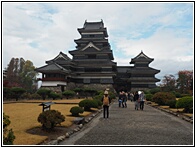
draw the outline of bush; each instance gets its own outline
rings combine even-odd
[[[50,92],[49,97],[50,97],[54,100],[58,98],[61,98],[61,95],[57,93],[53,92]]]
[[[61,124],[61,122],[65,121],[65,116],[60,113],[59,111],[55,110],[49,110],[45,111],[39,114],[41,115],[38,116],[38,120],[37,118],[38,122],[40,122],[42,125],[43,129],[53,129],[56,125]]]
[[[42,98],[39,94],[35,93],[31,94],[31,99],[37,100],[41,100]]]
[[[152,99],[153,95],[151,94],[145,94],[147,102],[148,101],[152,101]]]
[[[160,88],[157,87],[157,88],[150,89],[149,91],[152,95],[153,94],[157,93],[161,91]]]
[[[178,101],[174,100],[170,100],[165,104],[167,105],[171,108],[176,108],[176,102]]]
[[[11,93],[12,93],[10,88],[6,87],[3,87],[3,99],[7,99],[11,97]]]
[[[191,96],[186,96],[188,97],[183,97],[178,100],[176,104],[176,107],[179,108],[184,108],[184,112],[189,113],[193,113],[193,97]]]
[[[17,102],[18,100],[21,96],[22,94],[26,92],[26,90],[22,88],[18,87],[14,87],[12,88],[11,89],[12,94],[13,92],[13,96],[16,100]]]
[[[72,116],[77,116],[75,117],[79,116],[79,113],[83,113],[84,111],[81,107],[75,106],[71,108],[70,111],[72,114]]]
[[[44,101],[49,94],[50,94],[51,90],[42,88],[41,88],[37,91],[37,95],[38,94],[43,97],[42,98]]]
[[[154,102],[159,104],[160,105],[168,105],[168,102],[174,100],[176,100],[176,98],[172,93],[166,92],[159,92],[155,94],[154,94],[152,98],[152,99]]]
[[[67,99],[70,97],[74,96],[75,94],[75,92],[70,90],[67,90],[62,93]]]
[[[3,144],[6,145],[13,145],[13,142],[15,138],[14,133],[11,128],[9,131],[7,128],[10,124],[11,123],[9,119],[9,116],[5,115],[5,113],[3,113]]]
[[[86,100],[83,100],[79,102],[79,106],[84,108],[84,111],[90,111],[92,107],[93,108],[98,108],[98,104],[97,101],[88,99],[84,99]]]

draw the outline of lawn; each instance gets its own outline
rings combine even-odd
[[[32,101],[27,101],[24,103],[16,103],[4,104],[3,107],[3,112],[10,117],[11,125],[7,128],[12,128],[16,137],[14,141],[14,145],[35,145],[41,142],[47,138],[47,136],[43,136],[34,134],[27,133],[26,131],[35,127],[41,127],[41,125],[37,120],[37,119],[39,115],[42,111],[42,106],[39,106],[40,103],[27,103],[30,102],[34,102]],[[51,109],[54,109],[59,111],[66,117],[65,121],[61,124],[61,126],[68,127],[73,124],[72,123],[72,122],[75,117],[69,116],[71,115],[70,111],[70,107],[77,106],[76,104],[53,104],[52,106],[51,104]],[[81,99],[76,99],[72,100],[55,100],[54,102],[64,103],[68,102],[69,103],[73,102],[76,103],[81,101]],[[85,112],[81,115],[83,116],[87,116],[92,112]],[[47,102],[48,100],[43,101],[43,100],[39,102]]]

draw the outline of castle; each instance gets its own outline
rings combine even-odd
[[[68,52],[72,55],[72,59],[62,52],[61,52],[54,58],[50,60],[46,61],[46,65],[35,69],[38,72],[42,73],[42,87],[48,88],[57,91],[63,91],[68,89],[88,87],[100,90],[100,89],[104,90],[105,88],[114,89],[117,91],[123,90],[128,91],[142,90],[149,89],[156,87],[155,83],[161,80],[155,78],[155,74],[161,72],[148,66],[155,59],[150,58],[141,51],[136,57],[132,58],[130,62],[133,66],[117,66],[117,63],[112,61],[114,60],[113,53],[107,38],[108,38],[107,28],[105,28],[102,20],[99,22],[89,22],[85,21],[83,28],[77,28],[82,38],[74,40],[77,46],[75,50]]]

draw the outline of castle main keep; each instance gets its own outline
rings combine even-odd
[[[117,66],[117,62],[114,62],[113,52],[108,41],[108,35],[107,30],[104,26],[103,21],[99,22],[89,22],[85,21],[83,28],[78,28],[81,38],[74,40],[76,44],[76,49],[68,52],[72,55],[72,59],[62,52],[60,52],[57,56],[50,60],[46,61],[46,65],[38,68],[37,67],[36,71],[42,73],[42,87],[48,88],[57,91],[63,91],[67,89],[79,88],[88,87],[93,88],[98,90],[107,88],[114,89],[117,91],[123,90],[128,91],[142,90],[149,89],[156,87],[155,83],[161,80],[155,78],[155,74],[161,72],[148,66],[155,59],[150,58],[141,51],[136,57],[132,58],[130,62],[133,66]]]

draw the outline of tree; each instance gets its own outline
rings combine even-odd
[[[163,91],[167,91],[167,92],[171,91],[175,91],[176,85],[176,80],[175,76],[170,74],[171,75],[165,75],[162,80],[162,87]]]
[[[47,89],[41,88],[37,91],[37,95],[38,94],[43,97],[42,98],[44,101],[47,95],[48,96],[50,94],[51,90]]]
[[[35,67],[34,67],[32,62],[28,60],[26,62],[23,58],[17,59],[19,58],[12,58],[6,69],[5,67],[5,69],[7,76],[3,79],[5,85],[6,83],[6,87],[22,87],[28,90],[28,91],[32,91],[33,86],[33,83],[36,79],[37,72],[34,71]]]
[[[22,87],[25,88],[30,91],[30,90],[34,89],[32,88],[33,86],[34,81],[35,83],[37,72],[34,71],[35,67],[34,67],[32,62],[28,60],[26,62],[22,64],[21,62],[21,67],[22,65],[21,69],[22,68],[19,75],[20,75],[20,79]]]
[[[75,95],[75,92],[70,90],[67,90],[62,93],[67,99],[70,97]]]
[[[10,89],[12,90],[11,91],[13,95],[13,96],[16,100],[17,102],[18,100],[22,94],[26,92],[26,90],[22,88],[18,87],[14,87]]]
[[[59,111],[55,110],[49,110],[45,111],[41,113],[40,114],[38,117],[37,121],[38,119],[38,123],[39,121],[42,125],[43,129],[47,129],[49,130],[53,129],[56,125],[61,124],[61,122],[65,121],[65,116],[60,113]]]
[[[190,93],[190,90],[192,94],[193,88],[193,71],[183,70],[185,71],[180,71],[178,72],[177,87],[181,94],[182,93]]]
[[[11,128],[9,131],[8,129],[9,124],[10,126],[11,121],[9,120],[9,116],[7,116],[4,112],[3,115],[3,144],[6,145],[13,145],[13,142],[15,138],[14,133]]]

